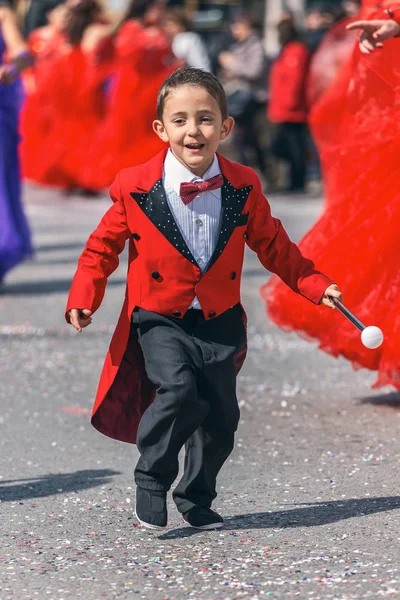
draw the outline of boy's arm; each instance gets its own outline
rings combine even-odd
[[[70,322],[68,312],[72,309],[87,309],[93,312],[98,309],[104,296],[107,279],[118,266],[119,262],[118,256],[123,250],[130,233],[126,220],[125,209],[120,192],[119,174],[110,189],[110,195],[114,203],[104,216],[95,231],[91,234],[79,259],[77,270],[73,279],[66,309],[66,320]]]
[[[260,261],[265,268],[276,274],[294,291],[302,295],[317,305],[321,302],[325,292],[333,281],[315,269],[314,263],[302,255],[297,245],[292,242],[279,220],[272,216],[269,204],[262,192],[259,180],[256,187],[257,199],[250,214],[247,230],[248,237],[247,243],[252,250],[256,252]]]

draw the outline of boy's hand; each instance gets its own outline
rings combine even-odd
[[[322,298],[321,303],[333,309],[337,309],[336,308],[335,302],[331,299],[332,297],[337,299],[342,302],[342,295],[337,285],[335,284],[331,284],[326,290]]]
[[[84,328],[91,324],[92,320],[91,316],[93,312],[88,309],[72,309],[68,311],[68,315],[70,320],[71,325],[79,332]]]
[[[377,48],[381,48],[383,46],[382,42],[400,34],[400,25],[391,19],[379,20],[366,20],[356,21],[348,25],[346,29],[351,30],[361,29],[362,31],[359,40],[359,46],[362,53],[369,54]]]

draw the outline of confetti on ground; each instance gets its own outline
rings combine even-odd
[[[77,258],[85,240],[110,202],[103,200],[56,199],[52,190],[29,190],[28,203],[38,249],[36,262],[16,268],[8,283],[11,294],[0,296],[0,600],[109,600],[127,598],[154,600],[296,600],[376,600],[400,597],[400,550],[398,477],[400,456],[398,394],[370,390],[373,374],[353,371],[345,361],[336,361],[295,336],[281,332],[268,322],[257,289],[266,276],[249,253],[242,290],[250,321],[248,359],[237,383],[241,418],[234,451],[221,474],[215,508],[226,517],[224,530],[200,533],[185,526],[169,497],[169,525],[163,533],[151,534],[136,523],[133,469],[138,456],[136,449],[99,435],[89,424],[91,404],[106,351],[124,295],[123,274],[110,281],[105,302],[88,331],[79,336],[62,321],[66,296]],[[281,198],[274,203],[278,217],[283,212],[290,230],[299,238],[300,206],[310,213],[310,205]],[[57,285],[52,293],[47,292],[52,277]]]

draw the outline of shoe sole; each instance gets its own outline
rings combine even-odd
[[[152,530],[161,531],[165,529],[166,528],[166,524],[165,526],[159,526],[151,524],[141,520],[135,512],[135,514],[136,518],[140,524],[141,525],[146,528]]]
[[[183,519],[185,522],[186,523],[193,528],[200,530],[206,530],[219,529],[223,527],[224,523],[219,522],[202,526],[197,526],[193,525],[184,519]]]

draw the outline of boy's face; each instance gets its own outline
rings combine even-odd
[[[162,121],[154,121],[153,128],[162,140],[169,143],[172,151],[176,158],[193,173],[201,177],[212,163],[220,142],[227,137],[233,128],[234,122],[231,117],[223,121],[220,109],[217,101],[205,88],[195,86],[185,85],[176,89],[167,97],[165,101]]]

